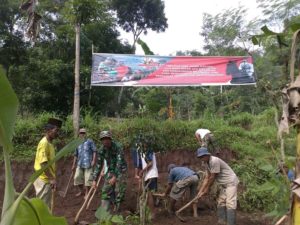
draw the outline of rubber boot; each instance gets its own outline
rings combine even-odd
[[[218,224],[221,225],[225,225],[226,223],[226,207],[224,206],[219,206],[218,208],[217,206],[217,210]]]
[[[101,207],[105,209],[107,212],[109,210],[110,202],[109,200],[101,200]]]
[[[236,210],[234,209],[227,209],[227,225],[236,225]]]

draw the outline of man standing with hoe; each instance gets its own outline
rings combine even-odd
[[[122,145],[116,141],[112,140],[112,135],[110,131],[102,131],[100,134],[100,139],[102,144],[98,152],[98,158],[93,176],[93,187],[96,188],[96,181],[102,170],[105,160],[106,162],[107,168],[103,170],[106,172],[104,175],[105,180],[102,189],[101,198],[102,196],[101,206],[107,210],[109,210],[112,203],[115,207],[115,211],[118,211],[120,204],[123,200],[125,196],[126,184],[126,180],[127,164],[124,158],[124,154]]]
[[[205,163],[207,174],[207,176],[202,185],[199,191],[197,196],[200,197],[208,193],[212,184],[216,181],[221,189],[219,194],[217,198],[217,206],[218,224],[236,225],[236,218],[237,196],[237,190],[239,179],[231,168],[224,161],[217,157],[211,155],[205,147],[202,147],[197,150],[197,157]]]
[[[93,168],[96,162],[97,149],[94,143],[91,139],[86,138],[86,129],[82,127],[79,131],[79,136],[83,141],[83,143],[77,147],[74,154],[74,158],[72,167],[72,171],[75,171],[74,181],[74,185],[79,187],[79,191],[76,195],[76,196],[80,196],[84,191],[85,195],[85,197],[87,196],[89,189],[90,186],[92,185],[91,176],[93,172]]]
[[[58,132],[62,125],[62,121],[58,120],[59,119],[50,118],[45,126],[45,135],[40,141],[37,148],[35,160],[34,165],[34,170],[37,171],[41,169],[42,167],[46,166],[48,162],[52,160],[55,156],[55,148],[52,143],[53,140],[58,137]],[[52,212],[53,208],[53,200],[54,198],[53,193],[56,188],[56,177],[55,173],[56,171],[54,162],[50,167],[37,178],[33,185],[36,193],[36,197],[42,199],[48,206]]]

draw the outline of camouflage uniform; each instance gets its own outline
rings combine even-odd
[[[93,179],[96,180],[103,166],[104,160],[105,159],[107,163],[107,172],[104,177],[105,179],[104,184],[102,188],[102,192],[101,196],[102,200],[107,200],[114,204],[118,210],[120,204],[124,199],[126,190],[127,166],[124,156],[123,148],[121,144],[115,141],[112,141],[111,147],[108,149],[102,145],[98,152],[98,158],[93,175]],[[115,185],[110,185],[108,181],[114,176],[116,176],[117,180]]]

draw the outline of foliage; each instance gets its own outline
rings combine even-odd
[[[248,113],[241,113],[231,117],[228,121],[229,125],[234,126],[240,126],[246,129],[249,129],[251,126],[254,119],[253,115],[252,115]]]
[[[235,163],[232,168],[238,173],[240,180],[244,190],[241,196],[239,201],[240,207],[246,211],[251,211],[253,210],[252,206],[255,205],[258,210],[264,210],[270,212],[271,217],[277,217],[286,213],[288,209],[289,205],[289,185],[286,181],[282,174],[278,173],[277,169],[267,162],[260,159],[256,158],[256,160],[248,160],[245,164]],[[277,199],[274,203],[273,199]],[[255,180],[252,179],[255,177]]]
[[[243,44],[243,39],[252,28],[250,23],[247,25],[244,19],[244,15],[246,11],[244,7],[238,7],[240,8],[229,9],[225,10],[225,11],[214,16],[206,13],[203,16],[203,24],[202,29],[200,34],[204,39],[204,50],[206,50],[208,55],[222,56],[223,55],[244,55],[245,53],[244,46],[239,46],[240,43]]]
[[[67,1],[66,2],[66,7],[64,8],[65,12],[64,14],[66,18],[74,24],[79,24],[81,25],[90,23],[91,20],[95,20],[100,19],[105,15],[105,11],[104,9],[106,1],[92,0],[69,0]]]
[[[24,22],[20,14],[18,7],[20,2],[14,0],[1,2],[0,13],[1,17],[0,32],[0,62],[4,67],[6,73],[13,86],[20,101],[20,109],[22,115],[31,112],[55,111],[57,113],[67,115],[72,111],[73,85],[67,85],[74,83],[73,73],[75,42],[75,36],[72,22],[77,18],[71,15],[74,9],[78,10],[82,8],[93,7],[87,19],[85,15],[77,15],[78,19],[82,22],[81,45],[81,92],[82,105],[86,107],[90,106],[105,113],[113,110],[113,105],[104,109],[104,105],[102,96],[104,96],[104,101],[111,98],[116,94],[114,90],[101,89],[103,90],[90,90],[90,72],[92,45],[93,43],[95,51],[126,53],[131,52],[131,46],[127,43],[122,43],[118,38],[120,34],[117,30],[115,20],[103,1],[40,1],[37,10],[43,17],[42,22],[42,28],[40,32],[40,37],[34,46],[27,42],[23,32]],[[75,8],[69,7],[74,2]],[[92,19],[92,23],[87,22]]]
[[[275,26],[282,25],[290,20],[294,17],[299,15],[300,8],[299,1],[300,0],[288,0],[290,1],[283,0],[258,0],[258,7],[263,10],[262,11],[264,15],[265,16],[261,19],[261,23],[266,24],[270,24],[271,26]]]
[[[147,34],[148,29],[159,32],[164,31],[168,27],[166,18],[164,12],[164,2],[160,0],[142,0],[138,1],[134,0],[112,0],[111,5],[112,9],[116,11],[118,23],[126,32],[132,32],[133,34],[134,43],[133,46],[134,46],[139,37],[141,33]]]
[[[135,215],[136,214],[128,215],[125,219],[123,216],[119,215],[113,215],[111,214],[103,208],[101,207],[99,207],[95,213],[95,215],[98,220],[98,222],[91,225],[109,225],[118,224],[135,225],[139,225],[140,223],[140,221],[139,216]]]
[[[106,225],[121,224],[125,224],[125,220],[124,220],[123,216],[119,215],[111,215],[105,208],[101,207],[99,207],[96,212],[95,215],[99,222],[94,225]]]
[[[146,56],[147,55],[154,55],[154,54],[150,49],[146,43],[139,38],[137,41],[137,42],[142,48]]]

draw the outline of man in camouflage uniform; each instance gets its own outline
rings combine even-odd
[[[101,196],[102,200],[100,206],[108,210],[112,203],[115,207],[115,210],[119,210],[120,203],[124,200],[126,188],[127,169],[127,165],[124,156],[123,148],[121,144],[113,140],[112,139],[112,135],[110,131],[102,131],[100,134],[100,139],[102,144],[98,152],[98,158],[95,169],[93,175],[93,187],[96,188],[96,182],[97,178],[100,174],[105,178],[104,184],[102,188],[102,192]]]

